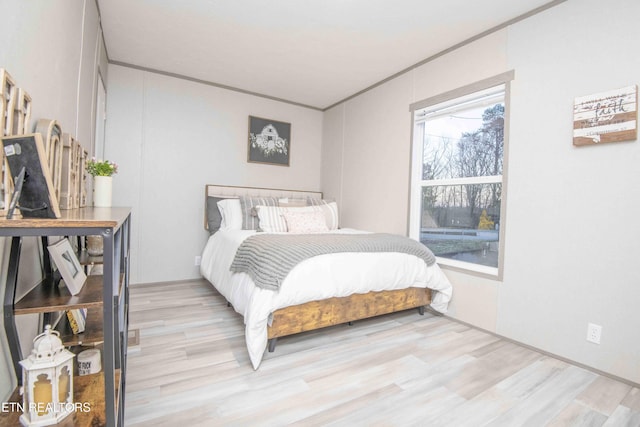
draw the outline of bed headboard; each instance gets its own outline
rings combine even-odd
[[[211,184],[205,185],[205,208],[204,225],[206,230],[208,226],[207,221],[207,196],[232,198],[244,196],[265,197],[292,198],[305,198],[310,197],[322,199],[323,193],[318,191],[311,191],[276,189],[253,187],[227,186]]]

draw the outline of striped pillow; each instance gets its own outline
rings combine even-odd
[[[327,202],[327,201],[314,198],[308,198],[309,205],[321,209],[325,216],[327,224],[328,230],[335,230],[339,228],[339,220],[337,202]]]
[[[242,229],[247,230],[259,230],[259,222],[256,207],[260,205],[265,206],[278,206],[278,199],[274,197],[253,197],[243,196],[240,198],[240,202],[242,213]]]

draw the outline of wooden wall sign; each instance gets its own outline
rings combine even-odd
[[[31,106],[32,100],[28,93],[23,88],[18,88],[18,96],[15,104],[14,115],[14,124],[13,128],[14,134],[19,135],[30,133],[29,129],[31,114]]]
[[[1,110],[0,121],[0,136],[9,136],[14,134],[13,132],[14,120],[13,118],[16,101],[18,94],[18,89],[16,86],[15,82],[9,73],[4,69],[0,69],[0,106]]]
[[[14,122],[13,116],[18,92],[15,82],[9,73],[4,69],[0,67],[0,137],[12,135]],[[3,150],[0,154],[0,216],[4,217],[8,209],[13,190],[12,186],[13,182],[9,172],[7,161]]]
[[[574,103],[573,144],[577,146],[590,145],[612,142],[637,140],[637,85],[626,87],[596,94],[576,98]]]
[[[54,188],[56,199],[60,201],[61,193],[62,161],[63,150],[61,138],[62,138],[62,131],[60,126],[56,120],[44,119],[39,119],[36,125],[36,132],[41,134],[44,142],[46,154]]]
[[[81,148],[79,143],[69,133],[64,133],[62,137],[63,154],[62,167],[62,179],[60,205],[60,209],[71,209],[79,207],[79,161]]]

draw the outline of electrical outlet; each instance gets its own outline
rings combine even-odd
[[[200,266],[201,264],[201,256],[195,256],[195,266]]]
[[[602,332],[602,326],[595,324],[589,323],[588,326],[587,337],[587,341],[597,344],[600,344]]]

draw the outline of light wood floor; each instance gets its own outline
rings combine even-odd
[[[171,284],[138,285],[131,288],[130,328],[140,328],[140,346],[131,350],[128,360],[125,416],[127,427],[144,426],[314,426],[319,425],[374,426],[640,426],[640,390],[439,316],[408,311],[279,340],[275,353],[267,353],[258,371],[252,369],[246,352],[242,319],[205,280]]]

